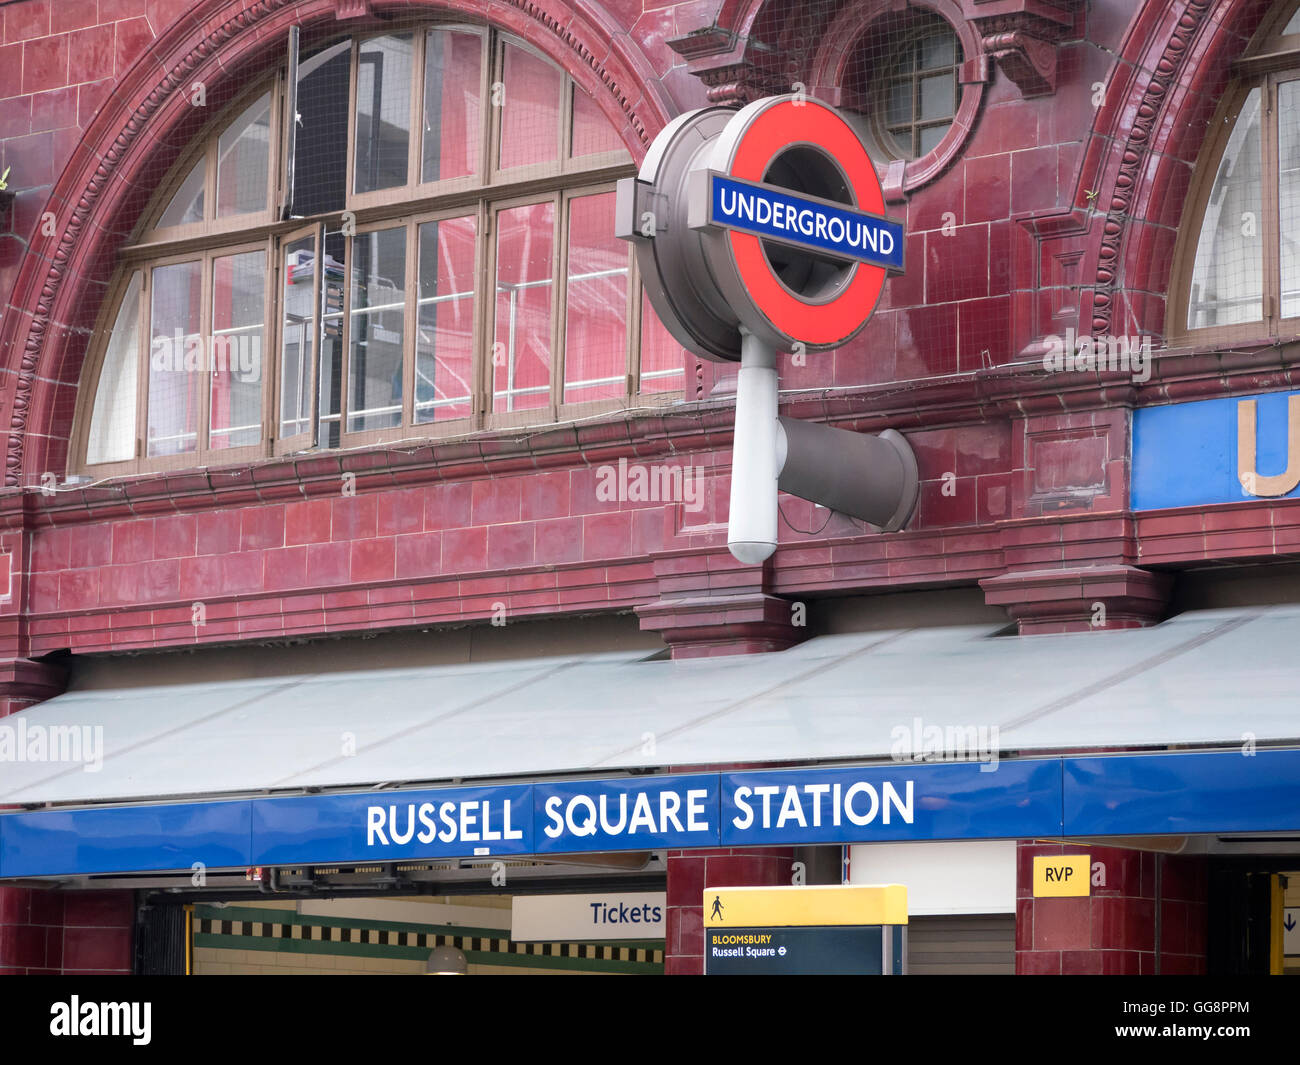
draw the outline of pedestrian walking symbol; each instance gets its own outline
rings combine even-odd
[[[719,896],[715,896],[710,916],[710,920],[723,920],[723,907]]]

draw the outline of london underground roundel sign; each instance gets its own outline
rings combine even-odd
[[[619,235],[635,241],[640,269],[656,311],[676,338],[695,353],[715,359],[738,360],[741,328],[775,349],[827,350],[845,343],[867,324],[888,276],[903,269],[903,226],[884,217],[882,191],[872,163],[858,135],[843,115],[822,103],[795,95],[762,99],[737,112],[711,107],[681,116],[659,134],[637,178],[619,184]]]

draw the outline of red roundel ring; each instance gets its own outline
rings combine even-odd
[[[873,164],[857,135],[836,111],[814,100],[783,97],[770,101],[750,122],[732,149],[726,172],[738,179],[759,183],[776,157],[796,143],[815,145],[836,161],[848,182],[857,209],[883,216],[883,194]],[[870,319],[886,281],[886,268],[857,262],[851,280],[829,301],[818,303],[804,301],[788,289],[774,273],[761,246],[761,237],[730,229],[726,234],[739,278],[753,303],[780,335],[819,348],[835,347],[851,338]]]

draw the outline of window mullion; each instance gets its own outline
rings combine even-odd
[[[408,125],[408,172],[407,185],[408,195],[421,183],[423,172],[425,120],[424,109],[424,82],[427,66],[426,52],[428,37],[428,27],[417,27],[412,30],[410,103]]]
[[[276,397],[278,374],[278,323],[282,320],[278,294],[281,267],[278,243],[272,235],[265,239],[267,268],[264,280],[264,318],[261,361],[262,385],[262,417],[264,429],[260,450],[264,456],[274,456],[279,427],[276,415]]]
[[[554,217],[552,260],[552,290],[551,306],[552,310],[551,359],[551,421],[557,420],[564,393],[564,350],[567,295],[569,208],[571,197],[569,193],[559,193],[554,198]]]
[[[1280,178],[1278,144],[1277,76],[1269,74],[1264,83],[1265,120],[1261,125],[1261,208],[1264,231],[1262,270],[1265,320],[1269,335],[1277,335],[1280,312],[1280,243],[1279,182]]]
[[[138,310],[139,328],[137,369],[136,414],[136,433],[133,471],[142,471],[145,460],[145,442],[147,438],[148,398],[150,379],[150,353],[152,349],[152,316],[151,311],[153,295],[152,270],[145,264],[139,268],[142,274],[140,305]]]
[[[408,220],[405,227],[406,237],[406,269],[404,319],[404,335],[402,349],[402,374],[403,388],[401,426],[406,427],[415,426],[414,400],[415,390],[415,370],[418,346],[418,302],[420,293],[419,252],[418,225],[412,220]]]
[[[349,208],[353,208],[355,201],[355,168],[357,132],[357,108],[359,57],[361,43],[357,38],[351,41],[350,60],[348,118],[348,130],[345,157],[345,190],[344,203]]]
[[[345,237],[342,290],[342,333],[341,337],[342,353],[340,368],[338,416],[340,447],[349,428],[352,362],[353,283],[352,272],[355,266],[355,247],[357,236],[355,229]]]
[[[493,206],[485,200],[480,200],[477,212],[477,240],[475,268],[475,293],[472,383],[473,389],[472,405],[475,429],[482,429],[491,408],[492,374],[492,335],[490,323],[494,323],[495,303],[495,281],[492,275],[495,269],[495,260]]]
[[[200,381],[197,418],[195,455],[200,464],[206,465],[211,445],[210,437],[212,372],[213,303],[215,291],[214,276],[216,257],[211,251],[202,256],[200,284],[200,312],[198,320],[200,351],[200,362],[198,372]]]
[[[636,262],[635,248],[628,246],[628,282],[626,288],[625,371],[626,377],[625,396],[629,404],[640,391],[641,308],[643,304],[641,281]]]

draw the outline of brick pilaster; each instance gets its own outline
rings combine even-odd
[[[1208,859],[1202,856],[1182,856],[1091,845],[1019,841],[1017,857],[1016,972],[1023,975],[1154,975],[1158,950],[1160,974],[1204,974],[1206,967],[1208,911]],[[1094,882],[1090,898],[1033,898],[1033,856],[1087,853],[1094,868],[1100,863],[1105,883]],[[1161,890],[1156,898],[1156,864],[1161,863]],[[1160,912],[1159,944],[1156,940],[1157,906]]]
[[[709,887],[789,885],[791,881],[794,852],[789,848],[727,848],[718,849],[669,852],[667,866],[667,904],[665,970],[666,975],[700,975],[703,971],[703,891]]]

